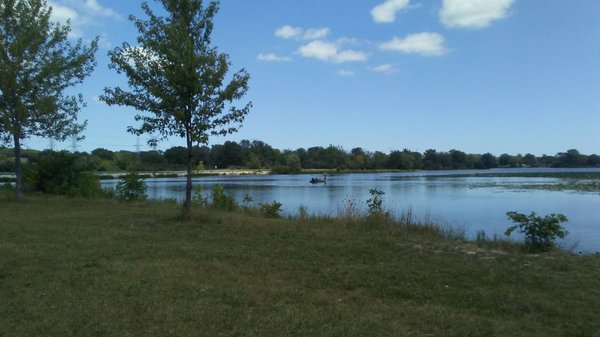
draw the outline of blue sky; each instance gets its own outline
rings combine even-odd
[[[348,150],[359,146],[371,151],[388,151],[407,148],[421,152],[431,148],[443,151],[458,149],[469,153],[554,154],[575,147],[585,154],[600,152],[600,0],[275,0],[222,0],[215,22],[214,43],[221,52],[229,53],[233,71],[245,67],[252,77],[247,98],[255,104],[240,132],[225,138],[211,138],[211,144],[244,139],[262,140],[279,149],[295,149],[299,147],[338,145]],[[128,125],[135,125],[133,109],[107,106],[97,100],[104,86],[124,85],[126,79],[108,69],[106,52],[125,41],[135,44],[137,32],[127,17],[130,13],[143,18],[139,2],[131,0],[52,0],[55,21],[72,20],[72,37],[87,40],[100,35],[101,45],[96,72],[75,90],[83,93],[88,105],[80,115],[81,120],[88,120],[86,139],[78,144],[79,151],[101,147],[117,150],[135,150],[137,138],[125,132]],[[49,147],[49,140],[31,139],[25,145],[39,149]],[[180,139],[172,138],[159,144],[161,149],[184,144]],[[58,148],[71,148],[71,142],[54,144]],[[144,151],[148,137],[141,136],[139,140]]]

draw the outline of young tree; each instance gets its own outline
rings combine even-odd
[[[16,197],[20,200],[22,193],[21,142],[32,136],[49,137],[60,141],[78,135],[85,127],[85,123],[77,125],[77,114],[84,105],[81,95],[72,96],[65,93],[66,89],[82,82],[93,70],[96,65],[94,55],[97,49],[97,39],[91,42],[90,46],[84,46],[80,39],[73,46],[67,38],[70,29],[69,24],[64,25],[50,22],[51,9],[44,0],[0,0],[0,142],[13,143],[17,178],[16,185]]]
[[[111,68],[128,76],[129,91],[119,88],[106,88],[102,98],[107,104],[130,106],[146,114],[136,115],[135,120],[143,123],[137,128],[129,126],[129,131],[138,135],[145,133],[158,133],[164,139],[170,136],[185,137],[187,148],[187,175],[186,194],[182,212],[184,217],[189,215],[191,205],[193,144],[207,144],[210,135],[226,135],[237,131],[251,107],[251,102],[239,109],[230,103],[243,97],[248,89],[249,76],[244,69],[239,71],[225,84],[230,64],[228,55],[220,53],[211,44],[211,34],[213,30],[213,18],[218,10],[218,2],[213,1],[204,8],[201,0],[158,0],[169,15],[165,17],[156,16],[146,2],[141,5],[148,19],[143,20],[130,16],[139,31],[136,47],[126,43],[110,52]]]

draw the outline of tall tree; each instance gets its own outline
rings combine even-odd
[[[0,140],[5,143],[13,143],[17,178],[16,185],[16,196],[19,200],[23,194],[21,158],[22,141],[32,136],[48,137],[58,140],[63,140],[79,134],[85,127],[85,123],[77,124],[77,114],[84,105],[81,95],[72,96],[65,93],[66,89],[81,83],[93,70],[96,64],[94,56],[97,49],[97,38],[85,47],[80,39],[73,46],[67,37],[70,30],[69,23],[64,25],[50,21],[51,9],[44,0],[0,0]]]
[[[148,4],[143,2],[142,7],[148,18],[143,20],[130,16],[138,30],[137,47],[126,43],[110,52],[111,68],[128,76],[129,91],[119,88],[106,88],[102,98],[108,105],[124,105],[133,107],[142,113],[134,118],[143,123],[138,127],[129,127],[129,131],[135,134],[150,133],[160,134],[163,139],[173,136],[185,137],[187,148],[187,175],[186,194],[182,212],[182,216],[188,216],[191,208],[193,144],[207,144],[210,135],[226,135],[237,131],[251,107],[251,102],[240,108],[232,105],[233,101],[243,98],[248,89],[249,74],[243,69],[237,72],[226,82],[226,78],[230,65],[228,54],[219,53],[211,43],[211,35],[213,31],[213,18],[218,10],[218,2],[212,1],[204,8],[201,0],[157,0],[166,10],[167,16],[156,16]]]

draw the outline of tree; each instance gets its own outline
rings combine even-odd
[[[480,156],[480,164],[481,168],[486,169],[494,168],[498,166],[497,159],[495,156],[490,153],[486,153]]]
[[[530,167],[534,167],[537,166],[537,159],[534,154],[528,153],[523,157],[523,164]]]
[[[23,184],[21,161],[22,141],[32,136],[48,137],[58,140],[63,140],[79,134],[85,127],[85,123],[77,125],[77,114],[84,105],[81,95],[73,96],[65,93],[66,89],[81,83],[93,70],[96,64],[94,56],[97,49],[97,38],[87,47],[79,39],[73,46],[67,37],[70,30],[69,23],[64,25],[50,21],[51,9],[44,0],[1,0],[0,5],[0,140],[5,143],[14,143],[16,178],[16,198],[21,199]]]
[[[440,169],[440,161],[439,154],[436,150],[432,149],[427,149],[429,150],[426,150],[423,156],[422,163],[423,161],[423,167],[427,170],[433,170]]]
[[[379,151],[375,151],[374,153],[370,154],[369,167],[371,169],[380,170],[385,168],[387,164],[388,159],[388,155],[384,153]]]
[[[230,141],[226,141],[223,145],[218,161],[220,162],[220,166],[224,168],[235,166],[239,166],[243,165],[245,161],[243,149],[240,145],[235,142]]]
[[[213,29],[213,19],[218,10],[218,2],[212,1],[204,8],[201,0],[157,0],[166,10],[167,16],[156,16],[146,2],[142,7],[148,19],[143,20],[130,16],[138,30],[137,46],[132,46],[126,42],[109,53],[112,68],[128,77],[129,91],[119,88],[105,88],[102,100],[109,105],[123,105],[133,107],[143,113],[136,116],[134,120],[142,122],[141,126],[127,128],[134,134],[152,133],[160,135],[163,140],[173,135],[186,139],[187,157],[187,173],[186,194],[181,216],[188,216],[191,206],[193,155],[193,144],[207,144],[211,135],[227,135],[237,131],[251,107],[251,102],[240,108],[232,105],[233,101],[243,98],[248,89],[249,76],[243,68],[233,75],[229,83],[224,84],[230,65],[228,54],[219,53],[211,44],[211,36]]]
[[[565,153],[561,153],[563,152],[557,154],[557,160],[556,164],[560,167],[581,167],[587,165],[588,157],[585,155],[580,154],[578,150],[574,149],[570,149]]]

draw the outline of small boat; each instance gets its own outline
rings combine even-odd
[[[317,178],[311,178],[309,182],[312,184],[326,184],[326,174],[324,174],[323,179]]]

